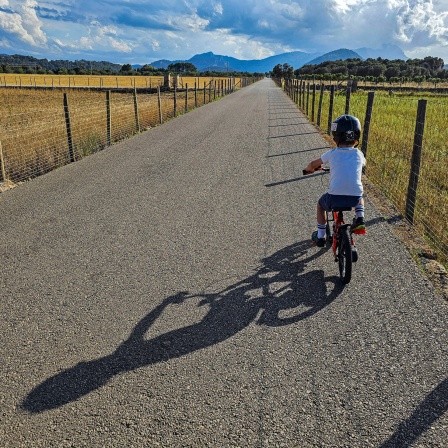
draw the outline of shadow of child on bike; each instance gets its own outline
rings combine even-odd
[[[329,304],[339,295],[343,288],[337,277],[325,278],[323,270],[305,271],[306,264],[321,255],[322,250],[306,256],[311,244],[307,241],[289,246],[264,259],[253,275],[217,291],[196,293],[180,292],[165,299],[137,323],[130,336],[111,354],[101,358],[80,363],[49,378],[32,390],[22,403],[22,409],[32,413],[38,413],[59,407],[76,400],[101,387],[116,375],[153,364],[184,356],[195,351],[223,342],[252,324],[268,326],[281,326],[293,324],[313,315]],[[201,306],[202,307],[206,307],[204,317],[198,322],[188,324],[180,328],[166,331],[158,335],[151,335],[151,328],[168,307]]]

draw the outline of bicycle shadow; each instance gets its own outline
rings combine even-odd
[[[306,264],[326,252],[316,251],[307,241],[291,245],[262,260],[254,274],[219,291],[193,294],[183,291],[165,299],[137,323],[130,336],[111,354],[101,358],[79,363],[47,379],[32,390],[21,403],[22,409],[31,413],[38,413],[57,408],[74,401],[103,386],[116,375],[139,368],[181,357],[193,352],[222,342],[238,333],[252,323],[268,326],[280,326],[293,324],[314,315],[335,300],[344,288],[337,276],[325,278],[323,270],[305,271]],[[146,339],[145,335],[150,334],[150,329],[168,306],[186,306],[189,300],[195,298],[196,303],[200,297],[199,307],[207,306],[208,310],[201,321]],[[311,248],[311,255],[307,254]]]

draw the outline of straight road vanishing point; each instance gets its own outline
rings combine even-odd
[[[281,90],[269,78],[87,158],[57,170],[0,195],[0,236],[2,341],[0,349],[2,363],[0,387],[0,446],[5,447],[412,447],[447,447],[448,438],[448,309],[367,197],[366,205],[367,235],[356,239],[360,257],[349,286],[340,285],[337,266],[329,253],[310,246],[310,236],[315,226],[315,205],[328,183],[327,175],[301,177],[302,167],[328,149],[325,140]]]

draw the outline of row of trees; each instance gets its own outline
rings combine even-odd
[[[359,59],[351,59],[331,61],[326,61],[319,64],[307,64],[296,70],[288,64],[279,64],[275,66],[272,72],[272,76],[277,77],[290,78],[299,77],[307,79],[313,78],[320,79],[344,79],[348,78],[378,82],[399,82],[412,81],[416,82],[431,81],[435,83],[448,79],[448,70],[444,68],[444,63],[443,59],[434,57],[427,57],[423,59],[391,60],[379,58],[375,59],[370,58],[365,60]]]
[[[31,56],[17,55],[0,55],[0,72],[5,73],[30,74],[96,74],[103,75],[116,73],[120,71],[121,65],[103,61],[75,60],[77,61],[37,59]]]
[[[156,68],[149,65],[145,65],[134,69],[130,64],[123,65],[120,71],[120,74],[131,76],[139,75],[148,76],[162,76],[166,73],[172,73],[181,74],[185,76],[204,76],[211,77],[209,76],[220,77],[230,73],[227,72],[210,70],[199,71],[194,64],[187,62],[179,62],[168,65],[167,69],[161,68]],[[241,77],[264,76],[264,74],[244,72],[231,71],[231,76]]]
[[[161,68],[156,68],[147,64],[140,67],[134,68],[131,64],[119,65],[106,65],[106,63],[101,67],[100,63],[93,63],[88,65],[81,63],[75,66],[65,61],[65,66],[57,64],[51,68],[45,68],[38,64],[31,64],[25,63],[21,65],[19,64],[0,63],[0,73],[28,74],[55,75],[112,75],[141,76],[164,76],[166,72],[183,74],[185,76],[223,76],[223,72],[210,70],[199,72],[195,66],[191,63],[176,63],[169,65],[167,69]],[[260,75],[246,72],[232,72],[232,76],[245,77],[259,76]]]

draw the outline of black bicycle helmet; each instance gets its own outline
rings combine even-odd
[[[339,117],[334,120],[331,126],[331,132],[336,144],[346,143],[350,144],[360,140],[361,132],[361,125],[359,119],[351,115],[346,114]]]

